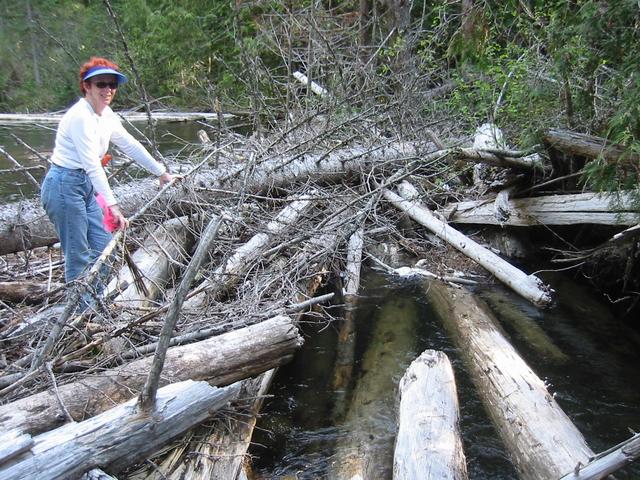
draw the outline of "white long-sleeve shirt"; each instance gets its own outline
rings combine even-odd
[[[106,174],[101,164],[101,160],[107,151],[110,140],[116,145],[127,155],[151,173],[157,176],[161,175],[166,171],[165,167],[154,159],[149,153],[122,125],[120,119],[107,105],[101,115],[97,115],[88,101],[81,97],[65,114],[61,120],[56,134],[55,145],[51,159],[52,163],[67,168],[84,170],[89,177],[95,190],[105,198],[107,205],[111,206],[117,203],[108,182]]]

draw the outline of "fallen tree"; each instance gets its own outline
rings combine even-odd
[[[594,455],[582,435],[549,393],[544,383],[522,359],[496,326],[495,321],[484,306],[471,294],[463,289],[454,289],[436,281],[425,282],[425,291],[430,303],[447,329],[462,356],[484,406],[492,420],[521,478],[527,480],[556,480],[580,463],[584,464]]]
[[[520,226],[553,225],[595,224],[606,225],[636,225],[640,219],[640,213],[633,204],[633,200],[630,194],[620,193],[615,195],[594,193],[585,193],[581,194],[553,195],[538,197],[510,199],[503,206],[509,214],[500,219],[496,218],[493,200],[466,201],[449,204],[438,212],[451,223],[474,224]]]
[[[165,385],[172,381],[205,379],[216,386],[225,385],[263,372],[289,361],[294,352],[302,343],[302,339],[290,318],[281,315],[248,327],[230,332],[193,344],[170,348],[167,353],[161,384]],[[113,369],[101,371],[98,375],[86,377],[58,387],[57,392],[46,391],[0,406],[0,430],[11,430],[17,428],[26,433],[34,433],[46,431],[65,421],[66,417],[62,404],[74,419],[79,419],[99,413],[130,398],[132,394],[142,388],[152,361],[152,357],[146,357]]]
[[[395,443],[393,474],[394,480],[411,480],[415,479],[432,480],[466,480],[468,477],[459,426],[459,411],[456,386],[452,367],[445,353],[427,350],[414,360],[401,379],[399,386],[398,432]]]
[[[407,182],[403,182],[400,186],[402,197],[385,188],[383,194],[386,199],[397,208],[406,213],[412,218],[460,251],[474,260],[486,269],[502,282],[533,303],[539,306],[548,306],[552,303],[551,289],[547,287],[534,275],[528,275],[502,259],[492,252],[484,248],[471,239],[435,217],[428,209],[419,202],[415,200],[417,192],[413,186]]]
[[[15,458],[6,466],[0,465],[0,480],[38,479],[45,471],[48,479],[64,479],[77,477],[98,466],[116,472],[139,460],[195,425],[199,424],[236,397],[239,391],[239,385],[235,384],[222,388],[213,387],[205,382],[184,381],[166,386],[158,391],[157,407],[149,416],[140,412],[134,399],[94,417],[79,423],[71,423],[36,437],[29,453]]]

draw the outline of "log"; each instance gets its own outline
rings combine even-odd
[[[344,288],[343,293],[345,300],[344,316],[339,328],[336,348],[335,363],[333,370],[333,378],[331,387],[334,393],[332,416],[336,421],[343,418],[347,408],[347,391],[352,382],[353,372],[355,364],[356,331],[354,315],[356,311],[357,295],[360,284],[360,274],[364,241],[364,229],[358,229],[349,239],[347,250],[347,262],[345,270]]]
[[[12,114],[0,113],[0,125],[8,125],[24,123],[35,124],[35,123],[58,124],[64,114]],[[216,113],[206,112],[152,112],[152,119],[158,121],[180,121],[214,120],[218,117]],[[131,122],[148,122],[148,116],[144,113],[125,111],[120,111],[116,113],[125,120]],[[231,118],[233,115],[226,114]]]
[[[186,189],[187,183],[208,188],[208,192],[202,193],[203,198],[224,195],[224,191],[244,191],[248,193],[259,193],[266,190],[289,184],[298,180],[309,181],[342,178],[351,173],[358,173],[376,166],[383,166],[390,169],[394,168],[394,161],[406,162],[407,157],[415,157],[421,154],[421,149],[415,144],[401,144],[380,145],[369,148],[357,147],[322,154],[287,157],[277,157],[251,166],[251,174],[245,174],[244,165],[236,162],[214,171],[197,172],[182,181]],[[0,208],[0,255],[53,244],[58,241],[54,228],[37,199],[32,199],[6,205]],[[148,203],[157,191],[157,179],[148,178],[115,187],[114,193],[124,214],[130,216]],[[180,195],[173,195],[171,199],[166,196],[156,205],[160,210],[175,214],[180,214],[177,204]]]
[[[167,353],[161,384],[189,379],[196,380],[207,380],[219,387],[266,371],[289,361],[295,351],[303,342],[298,330],[289,317],[281,315],[251,326],[223,334],[198,343],[170,348]],[[150,356],[116,368],[103,371],[98,375],[87,377],[58,387],[58,396],[73,418],[77,420],[100,413],[114,405],[129,399],[133,393],[141,390],[152,361]],[[26,433],[39,433],[55,427],[64,421],[65,417],[54,392],[46,391],[0,406],[0,431],[17,428]]]
[[[57,299],[63,295],[62,288],[64,284],[58,283],[53,283],[49,285],[45,283],[30,281],[13,281],[11,282],[0,282],[0,300],[11,303],[19,303],[24,302],[30,304],[36,304],[42,302],[44,298],[56,291]]]
[[[593,159],[603,156],[607,161],[617,161],[623,158],[631,164],[636,163],[640,160],[640,156],[621,145],[612,144],[603,138],[586,134],[566,130],[554,129],[549,129],[543,136],[543,140],[548,146],[568,154],[577,156],[581,156]]]
[[[501,323],[508,324],[510,328],[530,346],[537,351],[540,356],[554,363],[559,364],[569,363],[570,358],[555,343],[545,332],[536,321],[529,316],[520,306],[516,305],[518,298],[509,298],[508,292],[501,289],[487,289],[481,291],[479,295],[489,306]],[[529,310],[534,310],[533,306]]]
[[[417,356],[416,345],[417,338],[415,333],[418,316],[415,301],[410,297],[403,297],[396,295],[384,304],[376,315],[370,343],[362,358],[361,375],[355,387],[343,427],[348,434],[337,442],[334,465],[328,478],[350,479],[363,478],[390,478],[392,473],[393,457],[393,445],[395,438],[395,393],[398,386],[396,380],[409,365],[408,359]],[[389,423],[385,425],[381,419],[385,419]]]
[[[415,188],[407,182],[403,182],[401,186],[403,190],[400,196],[387,189],[383,189],[383,195],[392,205],[408,214],[413,219],[447,242],[462,253],[475,261],[491,273],[499,280],[536,305],[547,308],[552,302],[551,289],[547,287],[534,275],[527,275],[498,256],[438,219],[424,206],[420,202],[408,200],[416,193]]]
[[[131,257],[143,277],[143,281],[147,289],[148,296],[138,290],[134,284],[132,274],[129,268],[125,265],[106,287],[105,296],[110,298],[122,283],[127,286],[113,299],[113,303],[123,307],[145,307],[162,293],[166,284],[179,269],[178,265],[187,263],[187,255],[191,250],[194,240],[187,227],[188,217],[180,217],[168,220],[154,230],[144,241],[142,246],[135,251]]]
[[[468,479],[465,457],[459,427],[459,411],[456,386],[452,366],[446,355],[442,352],[427,350],[414,360],[401,379],[399,387],[398,431],[395,443],[393,474],[393,480],[412,480],[416,479],[431,480],[464,480]]]
[[[6,432],[0,432],[0,466],[5,463],[24,452],[30,449],[34,443],[31,435],[23,433],[17,429],[13,429]]]
[[[451,223],[518,226],[593,224],[610,225],[636,225],[640,220],[640,213],[633,205],[632,195],[621,193],[614,195],[591,193],[560,195],[552,195],[539,197],[512,199],[508,201],[509,216],[500,221],[495,217],[494,203],[488,200],[468,201],[449,204],[438,212]]]
[[[71,423],[36,437],[31,452],[15,459],[13,463],[0,469],[0,480],[14,480],[39,478],[45,473],[48,479],[62,479],[75,478],[96,467],[116,472],[134,463],[208,418],[211,414],[225,405],[239,393],[239,385],[235,384],[222,388],[213,387],[205,382],[184,381],[166,386],[158,391],[157,409],[149,415],[144,415],[138,410],[134,399],[81,423]]]
[[[640,434],[635,434],[632,438],[604,452],[599,454],[586,465],[577,465],[574,470],[561,478],[560,480],[598,480],[606,478],[611,474],[624,467],[640,457]]]
[[[444,324],[462,356],[475,387],[504,444],[519,475],[523,480],[555,480],[573,468],[580,462],[584,464],[593,454],[582,435],[548,392],[544,383],[522,359],[496,326],[495,320],[484,305],[471,294],[463,289],[454,289],[436,281],[425,282],[425,289],[429,302]]]

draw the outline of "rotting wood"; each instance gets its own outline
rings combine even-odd
[[[586,465],[576,465],[572,472],[566,474],[559,480],[598,480],[606,478],[611,474],[623,468],[640,457],[640,433],[636,433],[633,437],[597,455]]]
[[[417,192],[413,186],[407,182],[403,182],[400,186],[402,190],[402,197],[387,189],[383,191],[384,197],[393,205],[406,213],[413,219],[450,244],[459,251],[475,261],[490,272],[499,280],[536,305],[548,308],[552,302],[551,289],[547,287],[534,275],[527,275],[492,252],[484,248],[468,237],[439,220],[424,206],[419,202],[406,199],[415,196]]]
[[[77,477],[96,466],[116,472],[135,462],[192,427],[202,422],[238,395],[240,386],[236,384],[221,388],[212,387],[205,382],[195,382],[190,380],[166,386],[158,391],[158,408],[152,415],[144,415],[137,410],[135,398],[88,420],[78,423],[71,423],[36,437],[29,455],[18,457],[9,465],[0,468],[0,480],[34,479],[45,472],[48,479],[63,479]]]
[[[428,281],[424,288],[429,301],[450,334],[463,358],[476,389],[504,444],[520,477],[525,480],[556,480],[579,463],[586,463],[593,454],[582,435],[556,402],[541,379],[534,373],[500,332],[488,310],[476,297],[463,289],[454,289],[436,281]]]
[[[634,206],[631,195],[620,193],[614,196],[605,194],[592,193],[553,195],[527,198],[511,199],[507,202],[510,215],[501,222],[495,217],[494,202],[486,200],[460,202],[449,204],[438,212],[453,223],[518,226],[555,225],[593,224],[610,225],[636,225],[640,219],[640,214]]]
[[[281,315],[248,327],[232,331],[204,341],[168,349],[162,380],[163,385],[173,381],[205,379],[215,385],[225,385],[263,372],[287,362],[303,341],[297,329],[289,317]],[[71,383],[59,386],[57,394],[74,419],[95,415],[128,398],[142,387],[152,360],[150,356],[116,368],[102,371],[97,375],[79,379]],[[0,430],[9,430],[17,428],[26,433],[36,433],[48,430],[63,422],[65,418],[54,392],[46,391],[0,406]]]
[[[459,411],[456,384],[451,364],[447,356],[443,352],[427,350],[411,363],[401,380],[399,386],[398,431],[395,442],[393,474],[393,480],[464,480],[468,478],[465,458],[459,426]]]

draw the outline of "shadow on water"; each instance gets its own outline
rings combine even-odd
[[[550,311],[541,311],[500,286],[476,291],[492,308],[506,334],[523,357],[540,377],[547,381],[559,404],[576,424],[593,450],[599,452],[629,438],[629,429],[638,430],[640,423],[640,392],[637,369],[640,352],[636,331],[622,332],[618,321],[586,291],[576,293],[574,284],[561,277],[548,280],[559,293],[561,305]],[[256,478],[285,479],[335,479],[336,463],[342,461],[342,445],[360,434],[351,422],[335,418],[335,405],[345,392],[333,392],[331,386],[340,320],[327,325],[305,323],[303,327],[306,342],[292,362],[279,370],[271,391],[272,397],[265,404],[251,450]],[[368,373],[363,369],[382,311],[390,305],[401,305],[419,319],[415,324],[415,346],[402,358],[394,357],[393,387],[387,392],[385,401],[376,405],[378,413],[359,423],[366,424],[370,443],[383,442],[392,448],[396,422],[395,414],[396,388],[404,370],[425,348],[445,351],[453,364],[459,396],[462,435],[470,479],[518,479],[515,471],[500,440],[484,410],[463,364],[438,319],[425,300],[419,285],[409,281],[397,281],[369,271],[363,280],[360,299],[355,312],[356,337],[354,385]],[[632,465],[616,474],[618,480],[640,478],[640,465]],[[569,301],[583,305],[590,304],[591,319],[581,318]],[[346,401],[352,403],[359,394],[353,384]],[[391,478],[390,470],[370,478]],[[416,321],[406,318],[396,312],[398,321]],[[522,316],[518,323],[509,317]],[[522,328],[523,322],[531,328]]]

